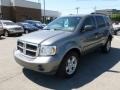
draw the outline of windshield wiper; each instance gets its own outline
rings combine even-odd
[[[44,29],[42,30],[52,30],[48,28]]]

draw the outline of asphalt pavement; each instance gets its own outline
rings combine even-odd
[[[120,36],[115,36],[112,42],[112,48],[110,53],[108,54],[104,54],[102,53],[98,50],[95,52],[82,57],[81,58],[81,64],[79,69],[76,75],[73,77],[69,79],[61,79],[54,76],[46,75],[26,69],[22,67],[16,63],[13,56],[13,52],[16,47],[16,41],[18,37],[2,37],[0,40],[0,90],[73,90],[71,89],[76,90],[120,90]]]

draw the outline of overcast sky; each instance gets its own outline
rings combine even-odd
[[[97,10],[100,9],[120,9],[120,0],[45,0],[46,2],[46,9],[51,10],[56,10],[61,12],[63,14],[61,15],[76,14],[76,9],[74,8],[78,7],[80,8],[79,10],[79,14],[87,14],[93,12],[95,10],[95,6]],[[40,0],[41,2],[42,6],[43,9],[43,0]],[[39,0],[31,0],[31,1],[35,1],[38,2]]]

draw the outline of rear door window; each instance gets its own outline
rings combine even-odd
[[[96,19],[98,28],[101,28],[106,26],[105,20],[104,20],[103,16],[96,16]]]
[[[95,29],[96,27],[96,25],[94,17],[90,16],[91,17],[86,18],[85,22],[84,20],[83,28],[87,25],[92,25]]]

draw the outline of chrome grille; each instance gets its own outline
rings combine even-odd
[[[18,41],[17,44],[17,49],[22,53],[25,55],[29,56],[34,57],[38,56],[38,46],[34,44],[30,43],[22,42],[23,41]]]

